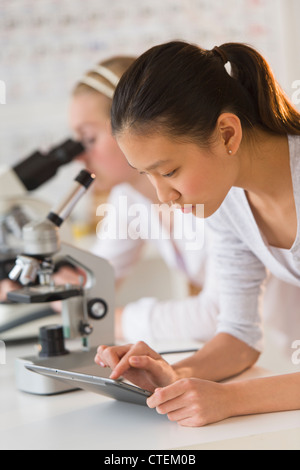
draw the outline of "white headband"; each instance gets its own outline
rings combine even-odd
[[[103,66],[99,65],[94,67],[91,71],[97,73],[108,81],[114,87],[113,89],[93,77],[88,76],[84,76],[80,81],[80,83],[84,83],[108,97],[112,99],[116,87],[119,81],[119,77],[110,70]]]
[[[87,85],[99,92],[112,99],[115,90],[104,84],[95,78],[87,76],[88,77],[83,77],[79,82]]]
[[[113,85],[116,87],[118,83],[120,78],[113,72],[107,68],[101,65],[96,65],[92,70],[92,72],[95,72],[102,76]]]

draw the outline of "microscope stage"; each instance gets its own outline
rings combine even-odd
[[[19,303],[39,303],[56,301],[60,300],[64,300],[68,298],[82,295],[82,288],[78,286],[74,285],[62,286],[42,286],[37,286],[27,287],[13,291],[9,292],[7,295],[8,300]]]

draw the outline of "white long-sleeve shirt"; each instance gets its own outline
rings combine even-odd
[[[297,235],[294,243],[290,250],[279,250],[270,247],[264,238],[258,227],[243,189],[237,188],[232,188],[220,208],[207,220],[214,233],[213,248],[215,257],[219,283],[220,307],[217,332],[226,332],[240,339],[259,351],[263,349],[263,336],[260,303],[263,283],[266,277],[266,269],[276,277],[289,284],[300,288],[300,136],[289,136],[290,163],[297,215],[298,227]],[[300,322],[300,308],[299,310],[299,324]]]

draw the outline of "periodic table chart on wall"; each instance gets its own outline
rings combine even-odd
[[[182,39],[196,43],[208,49],[228,41],[239,41],[251,44],[259,49],[267,58],[275,72],[282,73],[282,55],[280,0],[52,0],[0,0],[0,79],[6,84],[6,104],[0,106],[0,164],[12,164],[38,148],[46,149],[72,134],[68,125],[68,101],[72,87],[81,75],[95,63],[109,56],[119,54],[139,54],[153,45],[173,39]],[[286,80],[283,76],[278,79]]]

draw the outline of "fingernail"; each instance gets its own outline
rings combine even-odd
[[[135,364],[139,363],[139,357],[134,356],[130,358],[130,362],[135,363]]]
[[[105,364],[100,360],[99,360],[96,356],[95,361],[99,366],[104,367],[105,367]]]

